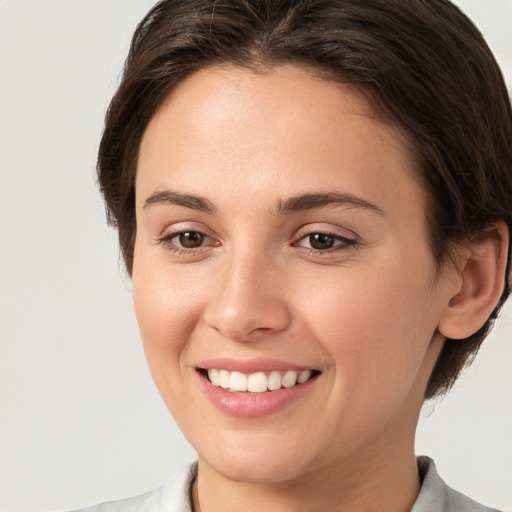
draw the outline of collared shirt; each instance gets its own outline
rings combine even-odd
[[[197,464],[192,464],[180,475],[163,486],[145,494],[131,498],[101,504],[75,512],[192,512],[192,507],[190,501],[190,489],[197,473]],[[498,510],[489,508],[479,504],[449,487],[438,474],[434,463],[429,457],[418,457],[418,466],[422,482],[421,490],[411,512],[499,512]]]

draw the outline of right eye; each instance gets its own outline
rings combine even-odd
[[[163,246],[169,250],[178,254],[184,254],[197,251],[197,250],[205,247],[219,245],[216,241],[206,234],[199,231],[191,230],[188,230],[165,234],[159,241]]]
[[[204,234],[197,231],[187,231],[181,233],[175,234],[172,238],[173,242],[177,244],[180,247],[188,249],[192,249],[197,248],[202,246],[208,237]]]

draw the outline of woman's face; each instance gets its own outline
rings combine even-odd
[[[412,450],[414,430],[425,386],[443,341],[435,329],[453,291],[454,279],[449,272],[437,274],[427,242],[423,194],[400,132],[373,117],[368,103],[354,88],[319,80],[292,66],[282,66],[264,74],[228,67],[201,70],[180,83],[150,122],[142,142],[136,183],[137,227],[133,273],[134,303],[148,362],[159,391],[187,438],[198,452],[200,463],[231,479],[258,482],[289,481],[317,470],[328,470],[368,458],[392,456],[399,450]]]

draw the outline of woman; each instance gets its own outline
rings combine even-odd
[[[509,293],[512,210],[512,118],[508,95],[497,65],[478,31],[459,10],[446,0],[218,1],[169,0],[158,3],[140,24],[134,36],[122,81],[109,109],[98,159],[99,180],[112,224],[117,227],[124,260],[132,278],[135,309],[149,366],[163,399],[198,454],[198,462],[178,480],[143,496],[100,506],[91,510],[178,511],[285,510],[474,511],[491,510],[452,490],[440,478],[431,459],[414,457],[414,432],[423,401],[447,392],[479,347]]]

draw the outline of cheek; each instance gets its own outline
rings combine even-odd
[[[192,332],[197,324],[199,316],[201,289],[188,281],[180,278],[179,272],[171,273],[157,262],[135,257],[133,273],[133,296],[134,306],[148,366],[156,386],[168,408],[178,422],[182,421],[183,412],[188,410],[190,403],[189,389],[184,385],[188,369],[185,364],[186,357]]]
[[[196,283],[180,278],[180,272],[171,273],[168,268],[156,262],[152,262],[142,254],[136,254],[133,271],[133,298],[135,311],[144,347],[150,368],[154,371],[156,365],[179,364],[181,355],[187,346],[187,341],[197,322],[202,293],[200,286]]]
[[[394,393],[400,387],[406,389],[415,377],[424,358],[436,326],[435,314],[424,281],[415,278],[399,265],[396,270],[392,268],[380,269],[374,273],[367,272],[360,276],[340,269],[339,278],[317,283],[313,288],[309,287],[309,299],[302,304],[303,317],[308,319],[308,328],[330,357],[343,385],[358,393],[366,391],[382,395]],[[294,296],[305,296],[300,291]]]

